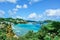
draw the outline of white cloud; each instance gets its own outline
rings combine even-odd
[[[33,20],[37,20],[38,18],[38,21],[41,17],[42,19],[42,15],[39,14],[38,16],[38,14],[34,12],[35,13],[32,13],[29,15],[28,16],[29,19]]]
[[[16,16],[16,18],[21,18],[22,20],[22,17],[20,16]]]
[[[9,15],[12,16],[16,14],[17,12],[21,7],[20,5],[16,5],[16,7],[11,10],[8,10]]]
[[[30,0],[33,2],[38,2],[42,0],[40,0]]]
[[[27,8],[29,6],[26,4],[22,5],[16,5],[16,9],[25,8]]]
[[[16,5],[16,8],[22,8],[22,5]]]
[[[60,16],[60,9],[49,9],[44,12],[47,16]]]
[[[40,14],[36,16],[40,17],[38,18],[42,18],[44,16]]]
[[[0,2],[5,2],[5,0],[0,0]]]
[[[16,3],[18,1],[16,0],[0,0],[0,2],[5,2]]]
[[[48,9],[44,11],[44,12],[40,14],[34,13],[32,13],[27,17],[32,20],[32,19],[37,20],[60,20],[60,9]]]
[[[14,17],[15,16],[17,11],[12,10],[8,10],[8,14],[10,15],[7,16],[11,17]]]
[[[33,19],[37,17],[37,14],[36,13],[32,13],[27,17]]]
[[[46,20],[60,20],[60,9],[49,9],[45,10],[42,14],[42,18],[39,19]]]
[[[12,16],[12,18],[17,19],[15,18],[25,19],[19,15],[14,15],[16,16]]]
[[[9,16],[14,14],[13,13],[11,10],[8,10]]]
[[[28,7],[26,3],[25,5],[24,3],[23,8],[27,8]]]
[[[0,17],[3,17],[5,13],[3,10],[0,10]]]
[[[29,0],[29,4],[35,3],[40,1],[42,0]]]
[[[8,10],[9,17],[14,17],[14,14],[15,16],[18,10],[18,8],[13,8],[12,10]]]
[[[8,10],[9,16],[12,16],[16,14],[19,9],[23,8],[27,8],[27,4],[23,4],[25,5],[16,5],[16,7],[11,10]]]
[[[14,9],[11,10],[13,11],[18,11],[18,8],[14,8]]]
[[[7,0],[8,2],[15,3],[18,1],[16,0]]]

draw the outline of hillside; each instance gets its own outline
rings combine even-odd
[[[15,20],[15,22],[19,23],[16,21],[18,19],[14,20],[16,19],[11,19],[7,20],[8,18],[7,19],[3,18],[5,19],[0,19],[0,40],[60,40],[60,22],[58,21],[50,21],[46,24],[42,24],[42,28],[41,26],[40,30],[37,30],[39,31],[35,33],[32,31],[30,31],[26,34],[22,36],[18,36],[14,34],[12,28],[11,23],[15,23],[13,21]],[[19,21],[23,20],[21,19],[19,19]],[[23,22],[26,22],[24,19]],[[10,23],[5,23],[8,22]],[[20,22],[20,23],[21,23],[22,22]]]

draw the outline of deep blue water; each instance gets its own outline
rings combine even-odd
[[[20,35],[24,35],[29,31],[33,30],[33,32],[37,32],[40,28],[40,24],[16,24],[18,25],[13,25],[13,27],[12,28],[14,33],[19,36]]]

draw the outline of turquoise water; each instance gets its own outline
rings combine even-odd
[[[12,28],[14,33],[19,36],[20,35],[24,35],[29,31],[33,30],[33,32],[37,32],[40,28],[40,24],[16,24],[18,25],[13,25],[13,27]]]

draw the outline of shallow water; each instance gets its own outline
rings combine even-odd
[[[40,28],[40,24],[16,24],[18,25],[13,25],[13,27],[12,28],[14,33],[19,36],[20,34],[20,36],[23,35],[24,35],[29,31],[33,30],[33,32],[37,32]]]

